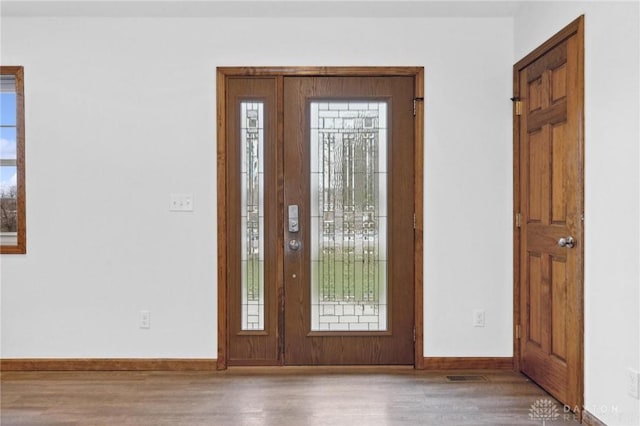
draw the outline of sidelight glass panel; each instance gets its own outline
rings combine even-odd
[[[314,102],[310,103],[311,141],[311,255],[312,259],[311,296],[311,331],[387,331],[387,163],[387,102],[338,101],[333,102]]]
[[[242,306],[241,313],[242,317],[241,330],[264,330],[264,203],[263,199],[264,187],[263,153],[264,145],[264,104],[260,102],[242,102],[240,106],[241,110],[241,186],[242,190],[241,201],[241,258]]]

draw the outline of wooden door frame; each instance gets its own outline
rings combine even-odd
[[[278,111],[276,136],[278,144],[282,145],[284,137],[283,114],[282,116],[284,78],[292,76],[325,76],[348,77],[413,76],[414,80],[415,117],[414,124],[414,165],[415,169],[414,184],[415,225],[414,240],[414,321],[415,332],[414,355],[414,367],[418,369],[424,368],[423,348],[423,175],[424,99],[424,67],[217,67],[217,228],[218,246],[218,336],[217,369],[227,369],[229,333],[227,318],[228,269],[227,264],[227,229],[226,204],[228,188],[227,175],[226,130],[226,83],[229,78],[258,76],[275,78],[277,90],[276,101]],[[279,232],[276,255],[278,264],[276,288],[279,310],[278,338],[281,356],[282,352],[282,342],[284,298],[283,276],[284,244],[284,234]],[[278,170],[278,216],[283,222],[284,207],[282,203],[283,177],[282,170]],[[282,164],[283,152],[278,152],[276,160]],[[280,355],[279,364],[283,363]]]
[[[522,250],[519,219],[521,200],[520,175],[520,121],[518,113],[518,103],[520,96],[520,72],[537,59],[573,35],[577,36],[578,54],[578,78],[576,82],[579,109],[578,114],[578,148],[580,158],[578,192],[577,196],[578,204],[584,213],[584,16],[580,16],[515,64],[513,68],[513,89],[514,93],[513,126],[513,194],[514,198],[513,211],[513,221],[514,251],[513,255],[514,275],[513,300],[514,310],[513,334],[514,349],[514,371],[520,371],[521,365],[520,321],[521,309],[520,275],[521,269],[520,255]],[[577,381],[578,389],[579,405],[576,413],[581,419],[584,401],[584,242],[584,219],[581,223],[582,240],[576,249],[581,271],[577,273],[578,313],[576,318],[578,333],[578,363],[576,370],[578,377],[572,378]]]

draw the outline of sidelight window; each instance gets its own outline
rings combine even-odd
[[[242,268],[241,278],[242,284],[242,330],[264,330],[264,202],[263,198],[264,188],[264,154],[264,104],[260,102],[242,102],[240,106],[241,112],[241,179],[242,197],[241,195],[242,256],[241,260]]]

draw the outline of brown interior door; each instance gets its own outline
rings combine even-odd
[[[284,363],[292,365],[345,364],[414,364],[414,264],[414,208],[413,109],[414,79],[410,77],[284,77],[284,84],[284,328]]]
[[[581,43],[576,32],[566,31],[561,40],[516,67],[517,86],[522,102],[522,112],[519,124],[519,175],[521,224],[520,275],[520,307],[521,323],[520,370],[569,407],[579,407],[581,403],[582,349],[583,204],[582,135],[582,86]]]

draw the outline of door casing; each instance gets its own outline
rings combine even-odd
[[[519,220],[521,198],[527,195],[520,186],[520,174],[521,170],[520,159],[520,122],[518,111],[519,107],[517,103],[520,97],[520,71],[568,38],[575,35],[577,40],[578,62],[577,79],[576,83],[578,100],[578,148],[580,155],[578,168],[579,176],[577,200],[582,212],[584,212],[584,16],[580,16],[515,64],[513,68],[514,107],[513,112],[513,188],[514,202],[513,221],[514,251],[513,255],[514,275],[513,303],[514,309],[514,327],[513,331],[514,353],[514,371],[521,371],[521,359],[520,320],[522,311],[525,307],[521,305],[521,252],[523,248],[521,242],[521,231]],[[577,377],[572,378],[577,385],[578,403],[576,407],[570,407],[581,420],[584,400],[584,240],[576,248],[578,259],[579,271],[577,275],[576,292],[579,296],[576,302],[577,308],[577,316],[569,320],[575,321],[574,325],[578,332],[576,337],[578,344],[578,358],[575,370]],[[584,238],[584,220],[582,220],[580,234]]]
[[[414,80],[414,169],[414,196],[415,218],[414,247],[414,326],[415,332],[414,355],[414,366],[418,369],[424,369],[423,346],[423,162],[424,108],[423,104],[424,92],[424,67],[217,67],[217,166],[218,260],[218,342],[217,369],[226,369],[228,362],[229,325],[227,319],[228,268],[227,243],[230,237],[227,233],[227,196],[228,190],[226,141],[227,137],[226,124],[226,94],[227,80],[234,77],[265,76],[276,78],[277,92],[276,102],[278,110],[282,111],[284,78],[290,76],[335,76],[342,77],[357,76],[361,77],[378,76],[412,76]],[[283,341],[284,278],[283,274],[284,254],[284,238],[282,233],[278,233],[276,260],[278,267],[276,283],[276,291],[278,302],[278,336],[280,352],[278,365],[282,365]],[[278,114],[276,134],[279,145],[284,141],[283,116]],[[279,196],[276,215],[281,222],[284,215],[283,199]],[[283,183],[283,176],[277,176],[278,182]]]

